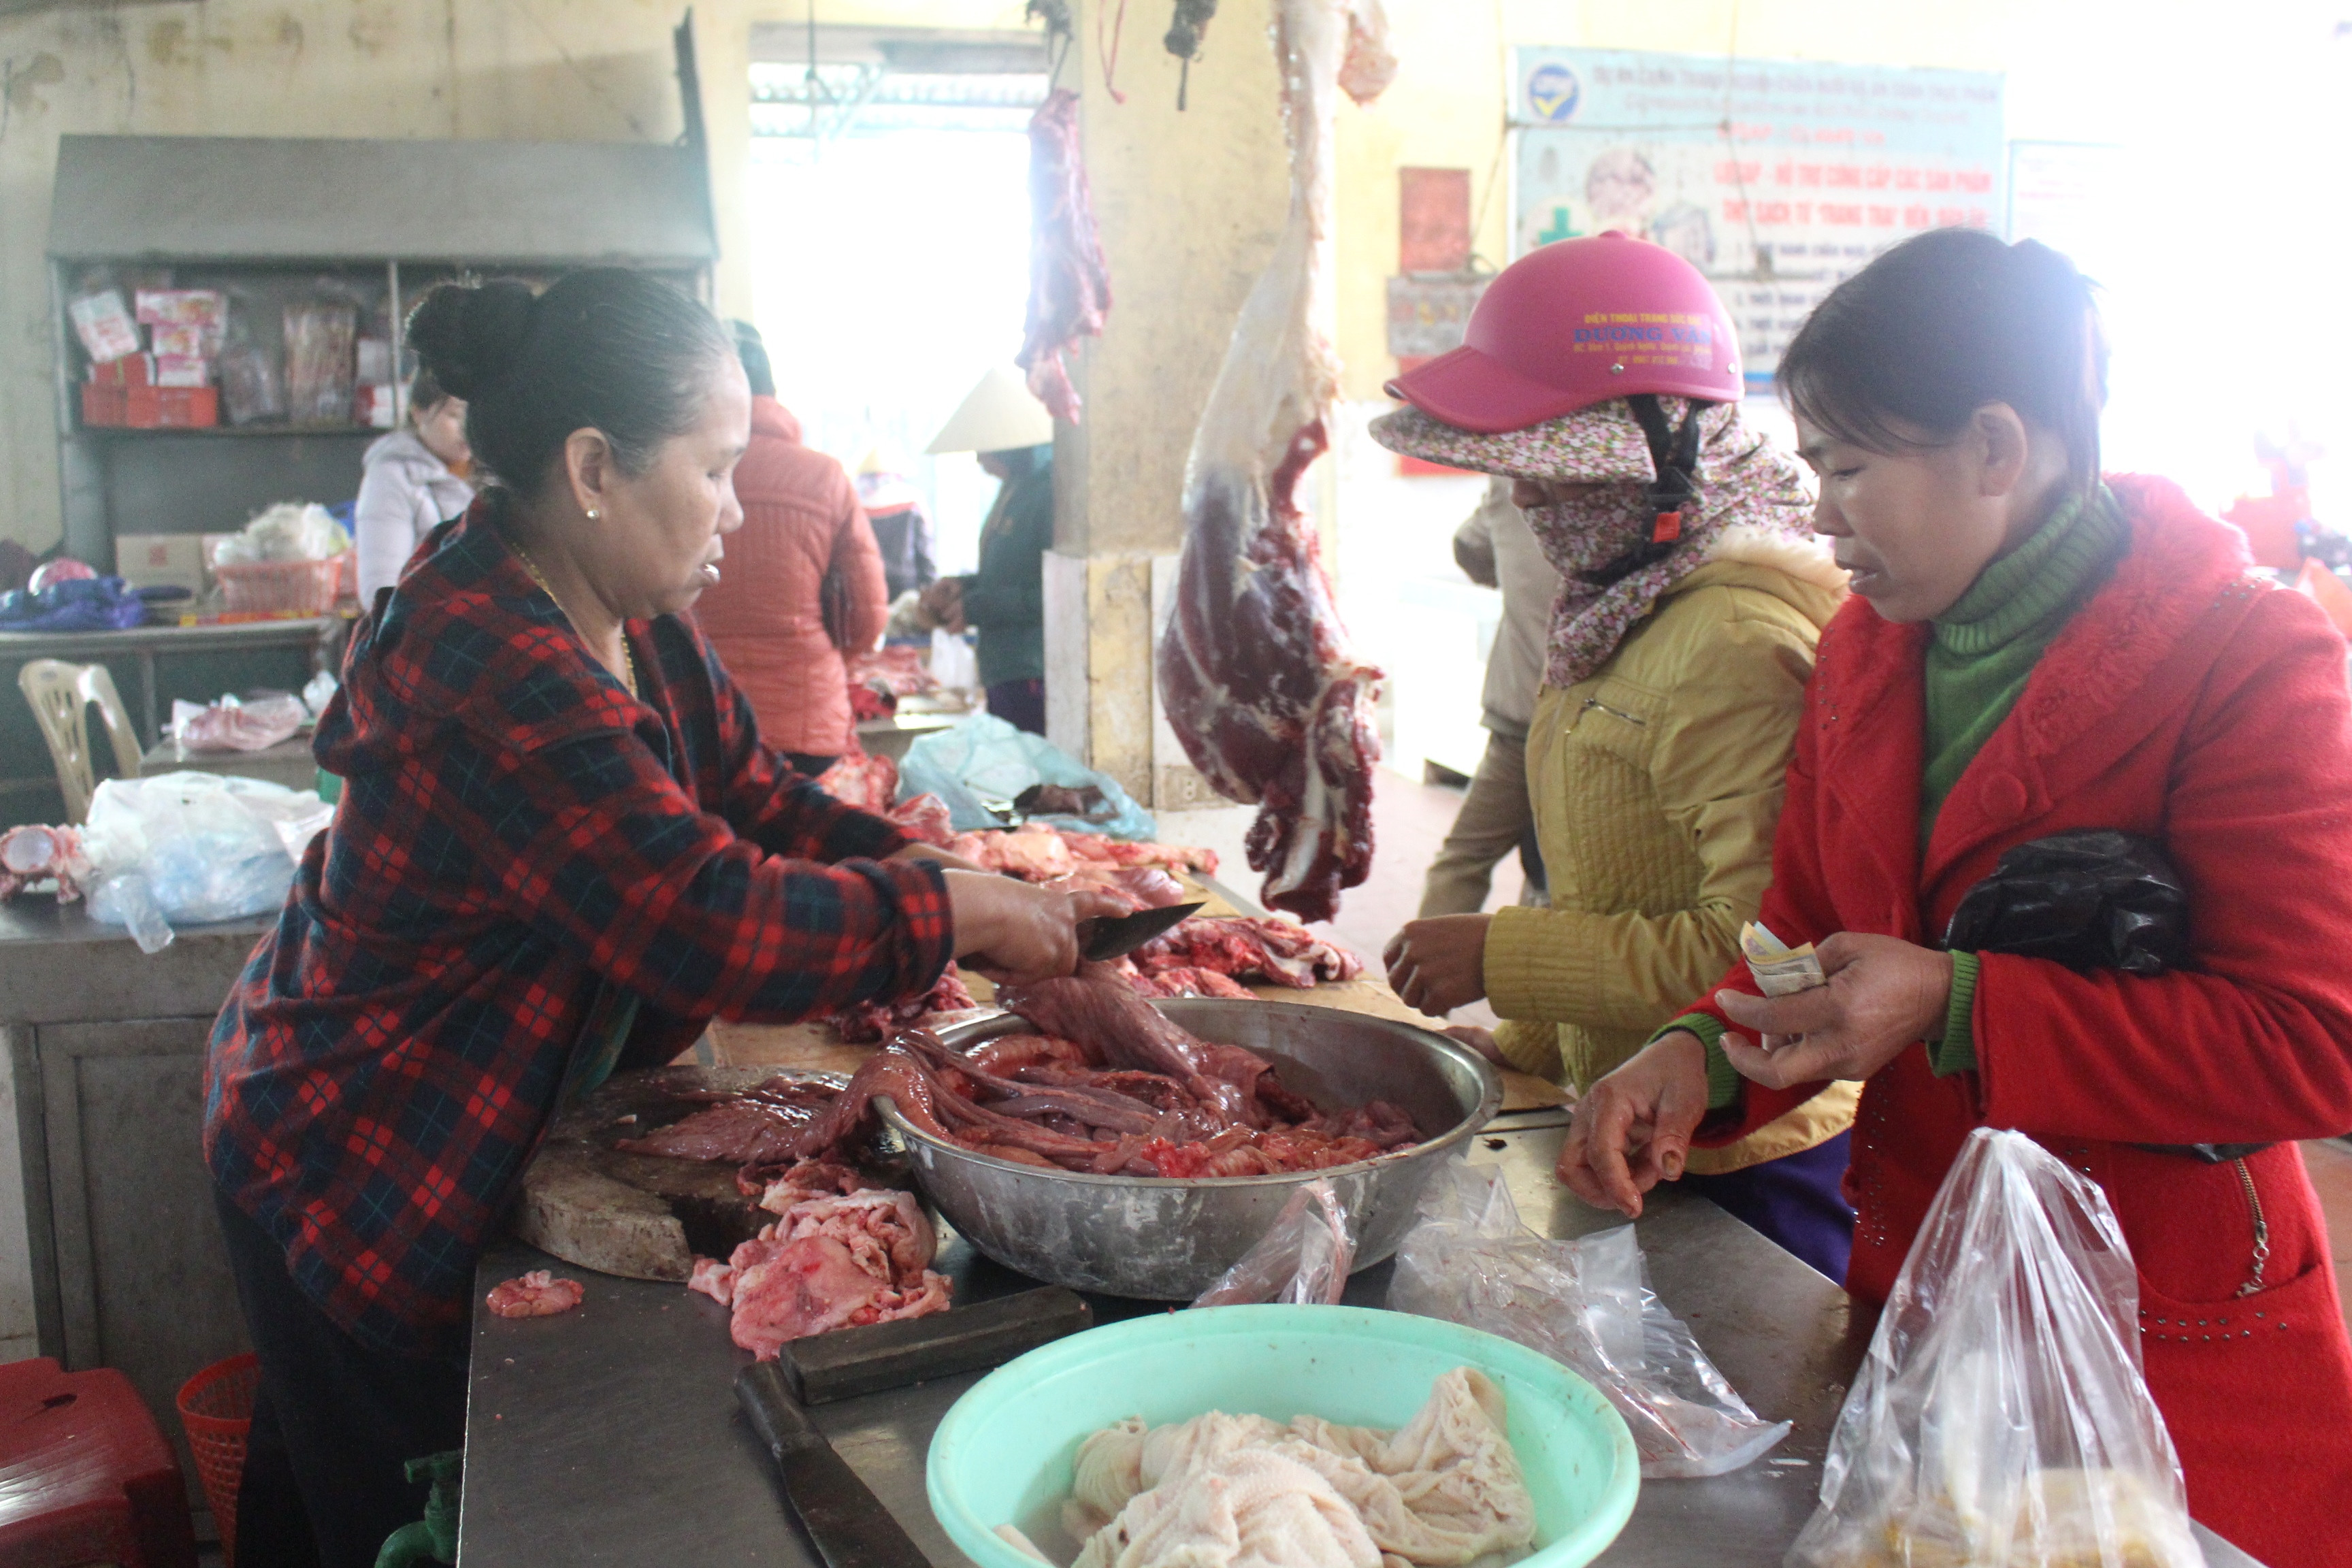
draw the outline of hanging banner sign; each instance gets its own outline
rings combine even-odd
[[[2003,77],[1997,73],[1742,59],[1621,50],[1529,47],[1516,50],[1514,251],[1604,230],[1620,229],[1675,248],[1706,274],[1727,302],[1741,338],[1743,369],[1753,389],[1768,384],[1787,341],[1822,296],[1890,244],[1936,226],[2000,226],[2004,212]]]

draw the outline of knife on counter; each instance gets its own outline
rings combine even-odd
[[[827,1568],[931,1568],[929,1561],[855,1470],[844,1460],[793,1398],[775,1361],[759,1362],[738,1375],[735,1385],[740,1403],[779,1469],[789,1505]]]

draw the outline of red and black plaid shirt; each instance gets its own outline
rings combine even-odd
[[[635,1008],[623,1066],[668,1060],[714,1016],[785,1022],[929,988],[950,955],[951,922],[941,873],[929,862],[883,860],[908,842],[884,820],[835,802],[760,743],[751,710],[690,622],[672,616],[628,626],[641,700],[596,663],[494,527],[497,490],[438,534],[349,652],[343,688],[320,721],[315,752],[345,785],[331,828],[310,845],[277,927],[258,946],[215,1025],[208,1067],[205,1146],[213,1179],[285,1247],[296,1283],[361,1341],[394,1352],[443,1348],[466,1316],[476,1257],[496,1213],[542,1132],[599,994]]]

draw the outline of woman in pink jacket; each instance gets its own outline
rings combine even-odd
[[[855,743],[844,656],[868,652],[881,637],[888,612],[883,564],[852,481],[836,459],[801,445],[799,422],[777,401],[769,361],[755,328],[737,322],[737,342],[753,395],[750,446],[733,476],[745,525],[729,540],[721,583],[705,591],[694,612],[700,627],[753,707],[762,739],[811,777],[818,776]],[[835,625],[828,629],[824,606],[828,576],[834,580]]]

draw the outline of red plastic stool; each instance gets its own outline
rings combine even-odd
[[[131,1568],[194,1568],[196,1556],[191,1519],[177,1457],[126,1376],[110,1368],[67,1374],[48,1357],[0,1365],[0,1560],[14,1568],[63,1568],[103,1561]]]

